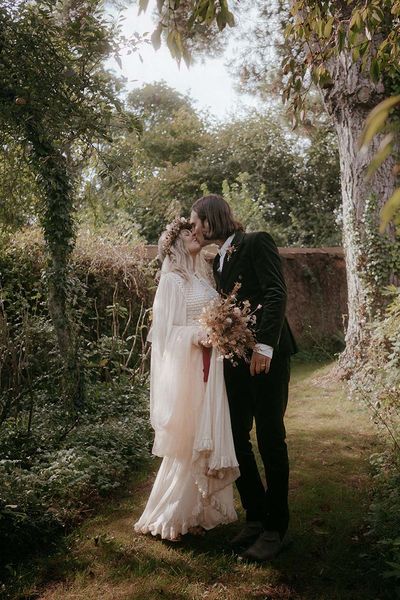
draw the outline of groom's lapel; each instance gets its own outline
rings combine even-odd
[[[232,241],[231,247],[231,251],[226,253],[224,260],[223,267],[221,274],[221,286],[223,287],[226,282],[227,282],[229,273],[231,272],[234,265],[236,261],[240,251],[240,247],[243,240],[245,234],[241,231],[237,231]]]
[[[213,270],[214,278],[216,282],[216,287],[219,292],[220,289],[220,285],[221,275],[218,269],[219,265],[220,258],[220,254],[218,253],[217,253],[213,261]]]

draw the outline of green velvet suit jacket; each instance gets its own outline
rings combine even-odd
[[[237,297],[238,301],[249,300],[253,311],[261,304],[261,309],[256,310],[256,341],[274,347],[274,353],[285,354],[292,354],[297,352],[297,347],[285,315],[287,292],[285,281],[283,276],[281,260],[275,243],[270,235],[264,232],[248,233],[237,231],[233,239],[231,247],[225,257],[222,272],[218,272],[219,260],[219,254],[214,258],[213,269],[218,291],[222,294],[229,294],[237,281],[241,284]]]

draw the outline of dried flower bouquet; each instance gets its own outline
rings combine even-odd
[[[256,342],[254,331],[254,327],[256,319],[254,311],[251,311],[250,303],[247,299],[239,304],[237,300],[237,293],[241,286],[241,283],[236,283],[231,293],[224,297],[219,297],[211,301],[208,305],[204,307],[200,319],[200,323],[207,334],[212,347],[216,349],[220,355],[229,360],[234,364],[237,364],[237,359],[243,359],[249,362],[249,352],[254,346]]]

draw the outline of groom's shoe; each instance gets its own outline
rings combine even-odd
[[[278,531],[270,531],[266,530],[261,533],[257,539],[243,554],[243,558],[257,562],[263,562],[271,560],[279,554],[284,547],[288,545],[289,541],[286,535],[281,537]]]
[[[230,545],[232,549],[237,550],[241,549],[246,548],[255,542],[260,535],[263,530],[262,522],[257,521],[248,521],[240,532],[230,541]]]

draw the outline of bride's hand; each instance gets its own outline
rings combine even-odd
[[[202,330],[201,329],[198,333],[198,344],[204,347],[209,348],[212,346],[211,342],[207,334]]]

